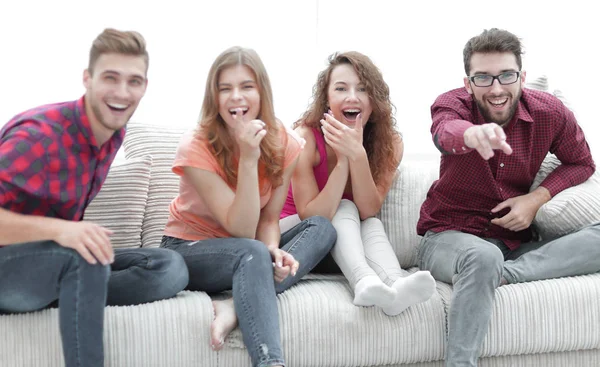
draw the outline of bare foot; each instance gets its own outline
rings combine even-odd
[[[233,299],[231,298],[224,300],[212,301],[214,312],[214,318],[210,328],[211,336],[211,346],[213,350],[220,350],[224,345],[224,341],[227,336],[237,325],[237,317],[234,306]]]

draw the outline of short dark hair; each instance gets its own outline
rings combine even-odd
[[[522,67],[522,60],[521,55],[523,54],[521,40],[513,34],[505,30],[494,28],[488,30],[484,30],[481,34],[470,39],[466,44],[463,51],[464,66],[466,74],[469,75],[471,67],[471,58],[474,53],[499,53],[510,52],[515,55],[519,71]]]
[[[142,56],[146,64],[146,71],[148,67],[149,57],[146,48],[146,41],[140,33],[133,31],[121,31],[107,27],[93,42],[90,52],[89,58],[88,71],[93,75],[93,69],[99,57],[103,54],[111,53],[138,56]]]

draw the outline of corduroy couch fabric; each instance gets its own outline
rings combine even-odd
[[[309,275],[305,280],[278,296],[283,347],[288,366],[441,366],[446,344],[446,318],[452,295],[452,286],[438,282],[436,294],[428,301],[410,308],[396,317],[388,317],[380,309],[356,307],[352,304],[352,292],[342,275]],[[497,291],[493,317],[482,351],[480,366],[600,366],[600,273],[577,277],[556,279],[501,287]],[[185,291],[172,299],[136,306],[106,308],[105,337],[106,366],[250,366],[239,328],[233,331],[221,352],[210,350],[209,330],[213,311],[207,293]],[[160,243],[160,233],[168,214],[168,203],[177,194],[178,178],[169,170],[182,129],[165,132],[163,127],[132,123],[128,128],[126,147],[128,162],[112,168],[103,201],[119,200],[114,185],[120,182],[124,190],[148,191],[144,216],[132,241],[154,247]],[[410,272],[415,271],[417,236],[414,231],[420,206],[432,181],[437,178],[438,161],[418,162],[404,161],[380,214],[402,266]],[[63,366],[56,308],[28,314],[0,316],[0,366]],[[95,208],[103,208],[103,223],[117,231],[123,223],[119,213],[139,206],[139,198],[114,205],[98,202]],[[136,173],[131,176],[135,184],[126,184],[127,170]],[[92,218],[100,213],[93,211],[86,216]],[[132,197],[131,193],[123,192],[124,198]]]

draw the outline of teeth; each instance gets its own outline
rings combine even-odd
[[[229,109],[229,112],[232,113],[236,113],[236,111],[238,107],[234,108]],[[243,107],[241,108],[242,112],[247,112],[248,110],[248,108],[247,107]]]
[[[347,110],[343,110],[343,112],[348,113],[360,113],[360,110],[358,109],[345,109]]]
[[[507,102],[508,99],[506,97],[505,99],[499,100],[489,100],[490,103],[494,105],[497,105],[498,106],[503,104]]]
[[[106,103],[111,107],[117,109],[125,109],[129,106],[123,104],[111,103]]]

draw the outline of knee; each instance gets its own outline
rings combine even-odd
[[[271,256],[266,245],[262,242],[257,240],[251,239],[246,239],[240,244],[241,250],[240,263],[251,263],[268,264],[270,267],[272,263]]]
[[[67,256],[67,262],[66,273],[74,272],[74,274],[78,274],[83,277],[88,282],[92,282],[96,284],[103,284],[104,288],[108,282],[111,273],[111,269],[110,265],[103,265],[100,263],[92,264],[85,260],[76,250],[62,247],[58,250],[64,252]]]
[[[160,293],[164,294],[163,298],[169,298],[185,288],[188,284],[189,280],[189,274],[188,269],[183,257],[177,252],[167,249],[157,249],[157,251],[152,255],[150,269],[158,278],[156,284],[156,290]]]
[[[310,225],[316,227],[318,232],[318,236],[317,237],[319,241],[315,241],[319,244],[322,245],[327,252],[329,252],[335,243],[337,239],[337,232],[330,220],[322,216],[313,216],[308,219]]]
[[[360,219],[358,209],[353,202],[346,199],[342,199],[340,203],[336,212],[332,220],[334,226],[341,221],[345,220],[349,220],[356,223],[360,223]]]
[[[500,249],[492,244],[487,245],[489,246],[476,246],[466,249],[458,265],[460,272],[466,275],[470,274],[479,278],[484,279],[500,280],[502,273],[504,261],[503,255]]]

